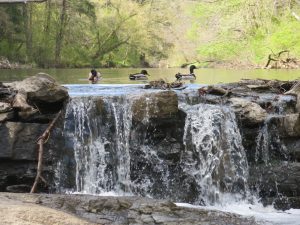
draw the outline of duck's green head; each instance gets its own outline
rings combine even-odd
[[[190,68],[190,73],[193,74],[195,69],[197,69],[197,68],[195,65],[191,65]]]
[[[147,71],[148,70],[141,70],[141,74],[148,75],[149,75]]]

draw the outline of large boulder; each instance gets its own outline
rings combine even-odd
[[[178,111],[178,98],[175,92],[171,91],[163,91],[161,92],[157,92],[141,95],[143,96],[136,97],[136,98],[132,106],[133,120],[137,121],[141,121],[151,119],[166,119],[174,117],[174,115],[177,115]]]
[[[48,103],[61,102],[67,99],[68,97],[68,93],[66,88],[62,86],[58,83],[50,76],[44,73],[40,73],[36,75],[28,78],[27,78],[22,81],[14,82],[10,85],[13,89],[19,90],[23,90],[27,95],[27,99],[30,101],[36,102],[35,101]]]
[[[37,109],[41,114],[48,113],[53,113],[57,112],[62,108],[63,104],[69,97],[67,89],[56,82],[53,78],[48,75],[43,73],[36,74],[38,75],[27,78],[22,81],[14,82],[10,84],[10,87],[18,92],[18,94],[15,99],[13,107],[21,111],[32,111],[32,107]]]
[[[234,111],[237,115],[238,118],[242,121],[244,125],[254,125],[262,123],[266,119],[267,115],[267,112],[259,105],[246,99],[240,98],[231,98],[229,101]]]

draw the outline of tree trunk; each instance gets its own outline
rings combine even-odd
[[[44,40],[45,46],[47,46],[49,39],[50,22],[51,20],[51,0],[47,0],[45,10],[46,14],[45,18],[44,31]]]
[[[32,5],[30,4],[24,4],[23,8],[24,24],[25,36],[26,50],[26,54],[27,58],[26,60],[27,62],[31,60],[32,60],[32,53],[33,49],[32,44]]]
[[[63,42],[65,29],[67,18],[67,0],[62,0],[62,7],[61,11],[59,29],[56,36],[56,40],[55,55],[55,66],[59,66],[61,61],[61,51],[63,47]]]

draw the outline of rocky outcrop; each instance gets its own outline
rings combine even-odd
[[[30,221],[41,221],[37,224],[44,224],[42,219],[44,214],[48,216],[43,219],[52,224],[67,224],[66,221],[70,224],[109,224],[163,224],[167,225],[180,224],[192,225],[195,224],[229,224],[236,225],[240,224],[247,225],[253,225],[258,224],[254,218],[248,218],[239,216],[235,214],[197,208],[192,208],[180,207],[169,201],[156,200],[136,197],[100,197],[84,195],[73,195],[69,196],[57,195],[34,195],[6,194],[0,193],[0,210],[0,215],[6,215],[5,220],[10,221],[12,220],[24,224],[25,219],[31,214]],[[20,215],[20,207],[27,207],[26,214]],[[14,218],[9,218],[6,213],[14,211]],[[1,205],[14,205],[9,210]],[[75,220],[75,216],[82,218],[81,221]],[[69,216],[63,214],[63,212],[69,213]],[[43,208],[43,214],[39,213]],[[60,210],[55,212],[54,210]]]
[[[247,124],[252,125],[260,124],[266,120],[267,114],[266,110],[262,109],[261,106],[256,103],[240,98],[232,98],[229,100],[234,111],[237,115],[237,116],[242,122]]]
[[[134,186],[131,190],[133,194],[144,196],[150,195],[157,199],[169,199],[176,201],[204,204],[200,196],[204,190],[197,180],[193,173],[198,173],[203,163],[202,158],[220,161],[220,169],[212,174],[214,181],[218,180],[221,191],[237,191],[246,189],[244,181],[231,186],[226,184],[233,184],[235,175],[234,167],[228,168],[232,164],[236,165],[242,161],[238,151],[235,156],[232,150],[240,148],[240,144],[232,136],[240,132],[247,159],[250,169],[250,189],[259,193],[265,203],[276,202],[278,208],[298,207],[300,194],[298,174],[300,155],[300,122],[296,96],[286,94],[293,86],[294,82],[286,82],[259,80],[246,80],[238,83],[226,84],[201,90],[193,96],[180,95],[172,91],[153,91],[125,96],[110,95],[72,99],[64,119],[60,124],[64,124],[70,133],[63,132],[62,128],[58,126],[52,133],[47,144],[48,150],[45,155],[44,176],[51,181],[53,161],[57,162],[56,153],[60,156],[62,188],[74,188],[76,181],[76,170],[75,153],[82,164],[80,173],[90,172],[92,166],[96,166],[97,171],[92,171],[95,175],[99,170],[103,170],[108,182],[101,184],[102,190],[110,191],[115,184],[125,191]],[[0,129],[1,138],[0,146],[5,146],[0,153],[0,191],[26,191],[34,179],[36,159],[35,141],[47,126],[46,125],[61,108],[68,97],[66,90],[60,87],[52,78],[42,74],[8,86],[1,86],[0,91]],[[199,121],[193,116],[200,117],[206,110],[219,116],[207,115],[211,119],[209,127],[204,121]],[[204,132],[212,126],[215,128],[212,132],[193,142],[191,133]],[[186,97],[190,107],[203,104],[192,112],[188,106],[185,110],[177,103]],[[88,206],[88,210],[98,213],[106,203],[97,203]],[[121,172],[130,182],[117,180],[117,175]],[[237,119],[239,128],[225,125]],[[226,153],[223,158],[217,158],[221,148]],[[128,159],[128,163],[121,170],[119,165]],[[136,222],[152,221],[152,217],[145,216],[145,220]],[[209,111],[212,104],[226,107],[218,107]],[[96,157],[104,156],[100,162]],[[214,167],[213,162],[206,165]],[[283,170],[287,164],[289,170]],[[48,189],[44,187],[39,188],[44,191]],[[290,172],[286,177],[284,171]],[[69,137],[64,140],[63,134]],[[79,180],[84,184],[85,180]],[[101,149],[96,147],[101,145]]]
[[[46,74],[40,73],[35,76],[30,77],[23,80],[19,82],[13,82],[8,86],[13,89],[19,91],[13,105],[14,108],[18,108],[22,111],[32,111],[34,107],[36,109],[41,113],[50,112],[57,112],[61,109],[64,102],[69,97],[66,88],[58,84],[53,78]]]
[[[68,93],[66,89],[60,85],[48,75],[44,74],[39,74],[21,81],[6,85],[0,84],[0,143],[0,191],[27,192],[33,183],[36,172],[37,150],[37,139],[46,129],[49,123],[55,116],[58,111],[62,109],[64,104],[68,98]],[[51,149],[44,154],[45,159],[44,176],[48,178],[53,174],[53,168],[50,166],[53,159]],[[51,139],[49,141],[54,146]],[[42,190],[46,190],[44,185]]]
[[[273,204],[278,208],[283,209],[287,209],[291,207],[298,208],[300,200],[298,167],[300,156],[299,99],[299,81],[262,80],[242,80],[236,83],[218,85],[208,88],[202,88],[199,90],[200,98],[197,102],[208,102],[211,104],[226,104],[232,107],[237,117],[242,138],[250,170],[249,183],[250,187],[253,192],[258,192],[262,200],[266,204]]]

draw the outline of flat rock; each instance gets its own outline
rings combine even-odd
[[[47,207],[50,213],[54,211],[62,213],[61,211],[69,213],[70,218],[76,216],[81,218],[83,224],[163,224],[167,225],[180,224],[192,225],[211,224],[227,224],[236,225],[240,224],[247,225],[253,225],[257,224],[254,218],[248,218],[239,216],[235,214],[197,208],[189,208],[176,206],[173,202],[135,197],[102,197],[83,195],[37,195],[0,193],[0,206],[7,205],[7,203],[14,201],[16,206],[9,210],[16,210],[21,203],[23,207],[27,207],[28,212],[24,212],[23,217],[31,216],[31,220],[34,221],[42,216],[39,213],[31,214],[30,208],[36,210],[33,212],[39,212],[38,208],[43,208]],[[0,212],[4,214],[10,212],[2,207]],[[68,220],[69,224],[77,224]],[[47,211],[44,211],[44,215],[48,215]],[[82,220],[89,221],[85,223]],[[59,224],[66,224],[64,223],[56,223]]]

